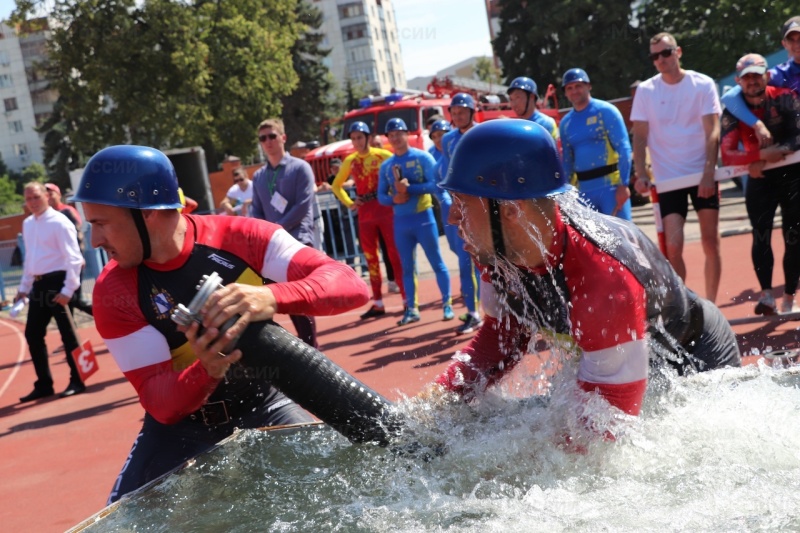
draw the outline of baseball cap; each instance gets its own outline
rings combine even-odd
[[[796,32],[800,32],[800,16],[794,16],[787,20],[782,27],[782,31],[783,39],[787,37],[789,33]]]
[[[338,158],[334,158],[330,160],[330,165],[332,166],[339,165],[339,167],[342,163],[341,159]]]
[[[738,60],[736,66],[737,76],[740,77],[750,73],[754,73],[762,75],[767,71],[767,63],[765,58],[758,54],[752,53],[744,56]]]
[[[61,194],[60,188],[56,184],[50,183],[46,183],[45,186],[46,190],[50,190],[58,193]]]

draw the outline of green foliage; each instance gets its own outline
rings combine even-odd
[[[481,57],[476,60],[475,67],[475,74],[479,80],[491,83],[499,83],[501,78],[501,73],[494,65],[492,59],[487,57]]]
[[[164,149],[200,145],[205,148],[213,168],[225,152],[247,156],[255,150],[255,127],[264,117],[281,115],[281,97],[291,92],[298,82],[289,54],[303,26],[297,21],[297,0],[230,0],[222,1],[121,0],[47,1],[53,22],[48,77],[60,96],[60,120],[53,120],[48,165],[59,164],[59,172],[65,172],[72,154],[90,155],[106,145],[124,143],[144,144]],[[23,16],[33,2],[18,2],[18,16]]]
[[[734,71],[736,60],[746,53],[755,52],[766,56],[781,48],[780,28],[787,19],[800,13],[797,3],[780,0],[769,2],[757,2],[750,0],[689,1],[685,0],[650,0],[638,13],[640,24],[647,29],[648,37],[663,31],[672,33],[683,50],[682,67],[696,70],[717,79]]]
[[[592,95],[609,100],[628,95],[631,83],[651,77],[657,73],[648,57],[650,36],[666,30],[675,36],[684,53],[681,63],[684,67],[718,78],[731,72],[738,58],[748,52],[757,52],[766,55],[780,48],[780,26],[790,17],[797,14],[797,3],[780,0],[767,4],[750,0],[644,0],[640,2],[599,2],[595,0],[566,0],[562,2],[549,2],[542,0],[503,0],[499,34],[492,44],[502,63],[506,80],[525,75],[534,78],[543,92],[548,83],[560,84],[562,73],[572,67],[584,68],[592,79]]]
[[[322,12],[306,0],[300,0],[298,7],[298,18],[306,27],[292,48],[292,57],[293,67],[299,78],[299,83],[294,91],[282,99],[283,107],[283,115],[288,145],[292,144],[296,141],[306,141],[320,138],[320,125],[324,119],[334,117],[339,114],[334,101],[330,96],[335,83],[328,69],[322,62],[329,52],[320,48],[324,36],[318,31],[323,22]]]
[[[47,181],[47,173],[45,167],[41,163],[33,162],[22,170],[21,177],[23,184],[30,182],[37,181],[43,183]]]
[[[10,179],[8,175],[0,175],[0,216],[3,216],[23,213],[23,207],[24,197],[16,192],[16,184]]]

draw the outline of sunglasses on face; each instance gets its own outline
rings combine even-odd
[[[270,140],[275,140],[280,136],[276,133],[271,133],[267,134],[259,135],[258,138],[260,142],[266,142],[268,138]]]
[[[244,179],[242,178],[237,178],[233,180],[236,183],[240,183],[244,181]]]
[[[659,57],[666,58],[670,57],[674,53],[675,49],[674,47],[670,47],[658,52],[649,54],[650,61],[656,61]]]

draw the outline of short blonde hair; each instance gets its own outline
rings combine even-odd
[[[662,32],[657,34],[650,39],[650,44],[653,45],[658,44],[661,40],[666,40],[668,44],[674,47],[678,46],[677,42],[674,36],[667,32]]]
[[[285,134],[285,130],[283,121],[279,118],[270,118],[262,121],[259,125],[257,130],[259,133],[262,129],[271,128],[277,133],[281,135]]]

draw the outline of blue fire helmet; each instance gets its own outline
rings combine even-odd
[[[458,93],[452,97],[449,108],[458,107],[465,107],[473,111],[475,110],[475,100],[470,94],[466,93]]]
[[[452,127],[450,123],[446,120],[442,119],[437,121],[431,126],[430,130],[430,134],[440,131],[446,132],[451,131]]]
[[[357,121],[352,123],[349,129],[348,135],[354,132],[361,132],[368,136],[371,134],[369,126],[365,123],[361,121]]]
[[[130,145],[118,145],[106,148],[98,152],[88,161],[76,192],[72,199],[77,202],[93,203],[135,209],[177,209],[183,207],[180,199],[178,179],[174,168],[168,157],[160,151],[150,147]]]
[[[556,145],[550,133],[540,125],[527,120],[509,119],[505,120],[494,120],[476,125],[466,133],[458,142],[447,173],[440,186],[449,191],[498,200],[514,200],[540,198],[555,195],[571,189],[562,167]]]
[[[565,72],[562,78],[562,88],[566,87],[569,83],[579,82],[590,83],[590,79],[587,73],[583,69],[577,68],[572,68]]]
[[[528,77],[516,77],[512,82],[507,90],[507,94],[510,95],[513,90],[518,89],[525,91],[531,94],[537,95],[537,86],[534,80]]]
[[[402,119],[398,118],[391,118],[387,123],[385,127],[385,133],[387,134],[394,131],[404,131],[409,132],[408,128],[406,124]]]

